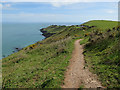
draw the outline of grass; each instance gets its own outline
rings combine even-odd
[[[118,43],[118,38],[119,34],[117,30],[112,30],[114,26],[115,28],[117,23],[118,22],[110,21],[105,21],[102,20],[96,21],[90,21],[86,23],[84,23],[84,25],[93,26],[97,26],[92,28],[84,27],[84,28],[76,26],[77,25],[71,26],[59,26],[53,25],[43,29],[49,33],[57,33],[43,40],[32,45],[26,47],[22,50],[7,57],[2,60],[3,62],[2,66],[3,68],[2,75],[3,73],[3,80],[2,84],[3,88],[60,88],[63,83],[64,78],[64,74],[66,70],[66,68],[69,64],[69,60],[71,57],[72,52],[74,48],[74,41],[81,38],[84,40],[79,43],[85,45],[84,53],[85,59],[87,63],[86,64],[90,69],[90,70],[98,75],[100,80],[104,86],[109,87],[120,87],[119,74],[120,70],[119,61],[117,55],[119,52],[117,48]],[[111,31],[109,33],[108,30],[110,27]],[[110,39],[111,36],[115,38]]]
[[[112,28],[117,26],[118,24],[118,22],[114,21],[100,20],[92,20],[94,21],[90,21],[83,24],[90,26],[95,26],[100,29],[104,30],[108,29],[112,29]]]
[[[85,44],[87,43],[89,38],[84,38],[81,42],[80,40],[80,45]]]
[[[118,31],[117,28],[114,30],[112,30],[108,32],[107,30],[109,29],[108,27],[108,23],[112,23],[110,24],[115,25],[114,23],[114,22],[107,21],[103,22],[104,21],[100,21],[104,23],[101,24],[97,22],[99,21],[96,21],[96,25],[98,24],[97,28],[98,27],[101,27],[102,24],[104,24],[104,32],[101,32],[103,33],[97,31],[97,34],[96,31],[92,32],[91,33],[88,37],[81,42],[81,44],[85,43],[84,54],[86,62],[86,67],[87,65],[90,69],[90,71],[98,75],[99,76],[99,80],[101,81],[103,86],[110,88],[120,88],[120,63],[119,52],[120,54],[119,46],[119,42],[120,36],[119,38],[120,32],[119,33],[120,28]],[[89,24],[89,23],[93,25],[93,24],[95,21],[91,22],[93,21],[86,23]],[[110,26],[110,28],[114,28],[112,27]],[[107,23],[105,25],[105,22]],[[117,26],[113,26],[115,27]]]
[[[73,41],[71,41],[71,38],[68,38],[67,40],[49,44],[48,45],[46,44],[38,47],[34,49],[25,51],[23,50],[19,52],[12,55],[6,59],[4,60],[3,58],[3,87],[10,88],[47,88],[53,87],[52,88],[58,87],[59,88],[63,79],[64,79],[64,73],[65,69],[69,62],[68,60],[70,59],[73,48]],[[70,47],[67,46],[70,45]]]
[[[83,90],[84,89],[84,85],[79,85],[81,86],[77,89],[79,90]]]
[[[52,26],[49,26],[43,30],[46,31],[49,33],[58,33],[66,29],[64,28],[67,26],[62,26],[54,25],[50,25]]]

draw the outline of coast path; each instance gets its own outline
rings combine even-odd
[[[98,81],[97,76],[91,73],[88,69],[89,68],[85,68],[85,64],[83,52],[83,45],[79,45],[81,44],[79,42],[83,39],[78,39],[80,40],[76,40],[74,44],[75,46],[75,48],[72,54],[72,58],[70,59],[70,63],[65,74],[64,85],[62,85],[62,88],[78,88],[82,87],[87,88],[93,88],[102,87],[100,82]]]

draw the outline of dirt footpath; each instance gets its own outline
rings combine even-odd
[[[80,45],[79,41],[80,43],[81,39],[77,40],[76,40],[74,44],[75,46],[75,48],[72,54],[72,58],[70,60],[70,65],[69,65],[65,74],[64,85],[63,84],[62,88],[81,88],[79,87],[84,86],[84,88],[93,88],[102,87],[100,82],[97,80],[97,76],[93,74],[86,68],[84,68],[85,64],[83,52],[83,47],[84,46]]]

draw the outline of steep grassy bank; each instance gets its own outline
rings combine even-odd
[[[67,38],[66,40],[55,42],[57,43],[45,44],[41,44],[35,48],[30,50],[23,50],[19,52],[12,55],[6,59],[3,59],[3,87],[26,88],[33,88],[31,87],[38,88],[51,87],[55,88],[56,87],[60,87],[61,81],[63,80],[63,76],[65,69],[65,68],[68,64],[68,61],[70,58],[71,53],[73,49],[73,46],[72,41],[69,40],[72,38]],[[69,44],[72,47],[68,47]]]
[[[43,29],[41,30],[45,33],[43,34],[48,36],[46,37],[49,37],[42,41],[29,46],[18,52],[11,55],[10,56],[3,59],[3,87],[6,88],[55,88],[59,88],[63,82],[64,77],[64,73],[69,63],[69,60],[71,57],[72,52],[74,48],[73,44],[75,40],[82,38],[84,40],[80,43],[85,45],[85,49],[84,53],[86,62],[87,63],[85,64],[89,66],[90,70],[98,75],[104,86],[109,87],[119,87],[120,83],[118,77],[120,70],[118,55],[117,55],[119,52],[117,48],[119,35],[117,28],[117,22],[109,21],[101,21],[97,20],[99,21],[92,21],[85,23],[80,26],[81,25],[63,26],[59,26],[53,25]],[[108,29],[110,28],[111,30]]]
[[[103,21],[92,21],[85,24],[86,25],[95,25],[97,29],[93,30],[81,43],[81,44],[84,43],[85,45],[84,53],[86,62],[86,64],[90,69],[90,70],[98,75],[100,80],[101,81],[103,86],[111,88],[115,87],[120,88],[120,60],[119,56],[120,52],[119,44],[120,36],[120,27],[117,26],[117,22]]]

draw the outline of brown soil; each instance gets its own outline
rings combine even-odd
[[[83,52],[83,45],[80,45],[79,41],[80,43],[81,39],[80,39],[78,40],[76,40],[74,44],[75,44],[75,48],[72,54],[72,58],[70,60],[70,65],[69,65],[65,74],[64,85],[62,85],[62,88],[80,88],[82,86],[85,88],[93,88],[102,87],[100,82],[98,80],[96,75],[91,73],[88,69],[89,68],[85,68],[85,64]]]

